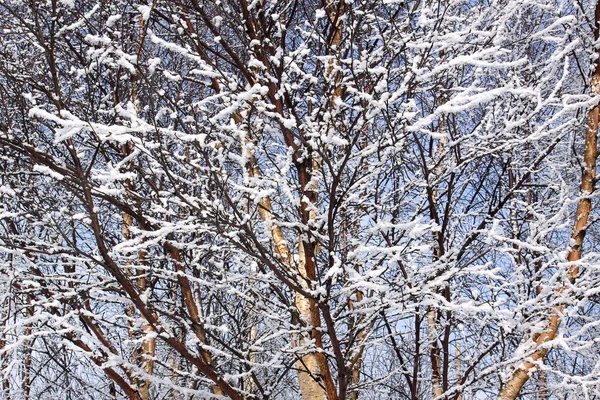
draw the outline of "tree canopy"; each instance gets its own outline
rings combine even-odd
[[[315,400],[402,399],[600,399],[600,248],[595,188],[600,90],[599,33],[600,5],[586,0],[320,0],[164,0],[0,0],[0,361],[2,399],[292,399]]]

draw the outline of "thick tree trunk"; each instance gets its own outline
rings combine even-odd
[[[427,329],[428,339],[430,343],[430,359],[432,370],[432,394],[434,399],[441,397],[444,391],[442,373],[448,371],[443,371],[442,364],[441,349],[438,340],[438,336],[439,315],[433,306],[429,306],[427,313]],[[439,132],[441,136],[436,149],[436,157],[437,165],[434,170],[436,177],[440,176],[443,172],[442,165],[443,154],[446,146],[446,125],[444,115],[439,118]],[[444,255],[444,238],[441,229],[434,231],[434,241],[433,260],[437,261]],[[433,189],[429,198],[431,218],[439,225],[438,204],[437,206],[438,196],[437,189]],[[443,105],[447,101],[442,93],[440,103]]]
[[[298,371],[298,380],[301,393],[303,399],[308,399],[321,400],[326,398],[325,388],[320,383],[322,375],[320,365],[316,355],[313,351],[301,356],[296,363],[296,367]],[[264,197],[260,200],[258,210],[262,220],[268,225],[271,235],[274,248],[277,255],[282,262],[289,267],[294,268],[294,262],[288,245],[279,226],[273,221],[273,217],[271,201],[268,197]],[[309,299],[299,293],[296,293],[295,302],[297,308],[303,320],[307,322],[310,326],[314,320]],[[298,259],[297,268],[299,273],[303,278],[307,278],[306,263],[306,257],[303,250],[302,242],[300,240],[300,249]],[[249,160],[247,169],[250,176],[254,177],[259,176],[260,172],[258,168],[254,154],[247,150],[247,155]],[[304,334],[299,337],[292,338],[297,346],[302,346],[309,342],[311,338],[309,334]]]

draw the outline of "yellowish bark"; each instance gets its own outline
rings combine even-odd
[[[304,254],[302,241],[299,242],[299,252],[297,266],[295,266],[289,247],[281,230],[274,220],[273,215],[271,202],[268,197],[263,197],[259,202],[258,210],[262,220],[266,223],[270,231],[274,248],[276,253],[281,261],[289,267],[296,267],[300,275],[305,278],[307,277],[306,264],[306,259]],[[321,375],[321,371],[319,363],[315,354],[311,352],[301,355],[296,363],[300,388],[303,399],[312,399],[319,400],[327,398],[324,387],[319,383]],[[296,293],[295,304],[302,318],[310,325],[313,320],[309,299],[299,293]],[[253,151],[247,151],[248,163],[247,169],[250,176],[255,177],[260,175],[260,174]],[[294,343],[300,346],[306,345],[311,338],[309,334],[303,334],[298,338],[294,338]]]
[[[154,334],[154,328],[146,321],[141,328],[144,334],[142,338],[142,348],[137,352],[136,357],[138,358],[142,368],[146,374],[152,375],[154,370],[154,361],[156,345],[156,339]],[[128,262],[128,272],[130,276],[137,277],[137,281],[140,292],[145,292],[148,288],[147,280],[145,276],[147,270],[133,270],[132,263]],[[150,400],[150,388],[151,382],[147,379],[137,379],[136,384],[141,400]],[[133,217],[126,213],[123,216],[123,237],[127,240],[132,237],[131,230],[133,223]],[[139,251],[139,264],[143,267],[146,263],[146,253],[143,251]],[[135,314],[134,306],[130,306],[126,311],[127,315],[132,319]],[[126,145],[123,150],[126,156],[131,153],[130,145]],[[133,326],[133,322],[130,322],[129,336],[134,339]],[[132,185],[128,180],[126,183],[128,190],[132,190]]]
[[[440,351],[438,343],[437,326],[437,317],[435,309],[433,307],[429,307],[427,314],[427,326],[428,338],[431,347],[430,351],[431,355],[432,373],[432,383],[433,399],[438,398],[442,396],[443,392],[441,382]]]
[[[156,339],[154,327],[146,321],[142,327],[143,334],[141,351],[138,355],[142,368],[146,374],[151,376],[154,371],[154,360],[156,349]],[[145,23],[144,18],[140,15],[138,22],[137,55],[138,59],[141,59],[145,34]],[[141,400],[150,400],[150,389],[151,383],[149,379],[139,379],[137,382],[138,390]],[[145,275],[148,271],[144,270],[130,271],[130,275],[138,277],[137,281],[139,289],[143,294],[149,289],[147,280]],[[126,240],[131,238],[131,227],[133,223],[133,217],[126,213],[123,216],[123,235]],[[138,111],[138,107],[137,103],[138,89],[137,81],[139,77],[136,72],[132,77],[132,94],[131,99]],[[140,250],[139,257],[140,266],[146,266],[146,253]],[[131,144],[127,142],[123,149],[124,155],[129,156],[133,150]],[[133,185],[130,181],[126,181],[127,190],[131,190]],[[134,311],[131,307],[127,312],[129,316],[134,316]],[[128,167],[131,171],[133,168],[133,162]],[[130,337],[132,335],[130,330]]]
[[[434,307],[430,306],[427,312],[427,332],[430,345],[430,356],[432,371],[432,394],[434,399],[442,397],[444,391],[442,385],[442,368],[440,347],[438,341],[438,334],[437,330],[438,322],[438,318],[437,313]],[[436,153],[437,166],[435,168],[435,174],[438,178],[442,172],[442,160],[443,154],[446,144],[446,123],[443,115],[439,120],[439,132],[441,136],[437,146]],[[443,241],[441,229],[434,232],[435,245],[434,250],[434,260],[438,260],[442,256],[443,252],[441,243]],[[437,211],[437,190],[433,190],[431,198],[432,217]],[[446,101],[442,94],[442,103],[443,105]]]

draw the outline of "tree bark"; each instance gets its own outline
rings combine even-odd
[[[438,334],[439,316],[434,307],[430,306],[427,312],[427,331],[430,344],[430,358],[432,370],[432,394],[434,399],[442,397],[444,390],[442,375],[443,372],[447,373],[447,371],[443,371],[442,365],[441,350],[438,341]],[[446,131],[445,116],[442,115],[439,119],[439,132],[442,137],[440,138],[436,148],[436,159],[437,165],[434,170],[437,177],[443,173],[442,164],[443,154],[446,143]],[[438,260],[444,255],[444,237],[441,228],[433,233],[435,243],[433,253],[433,262]],[[432,189],[430,197],[430,210],[431,218],[440,226],[437,203],[438,197],[437,189]],[[441,94],[441,105],[446,104],[445,94]],[[424,160],[424,166],[427,170],[427,166]],[[427,175],[429,180],[429,173]]]
[[[156,332],[152,325],[146,321],[142,328],[143,334],[141,351],[138,358],[142,368],[147,375],[152,375],[154,371],[154,360],[156,349]],[[145,35],[145,22],[141,14],[138,18],[138,27],[137,48],[136,55],[138,60],[141,60]],[[150,391],[151,381],[148,379],[138,379],[137,384],[140,396],[142,400],[150,400]],[[140,292],[143,293],[152,288],[148,288],[148,281],[146,277],[147,269],[142,270],[131,271],[132,275],[139,276],[137,280]],[[123,219],[123,235],[125,239],[131,239],[131,227],[133,223],[133,217],[128,214],[124,214]],[[131,99],[134,104],[136,111],[139,111],[138,102],[138,77],[136,73],[132,77],[132,86]],[[133,150],[131,144],[127,143],[124,147],[123,151],[125,157],[131,156]],[[139,261],[141,266],[146,266],[146,251],[139,251]],[[133,183],[127,180],[126,187],[128,191],[133,190]],[[127,168],[132,172],[134,166],[131,160]]]
[[[0,367],[2,379],[2,396],[8,400],[12,399],[11,398],[10,387],[10,383],[8,375],[4,372],[7,367],[7,355],[5,352],[0,358]],[[4,350],[6,343],[5,338],[0,338],[0,351]]]
[[[315,353],[310,352],[301,356],[296,363],[298,378],[301,394],[303,399],[319,400],[327,398],[324,387],[319,383],[321,375],[321,369]],[[294,261],[284,236],[280,228],[273,220],[273,215],[271,202],[268,197],[264,197],[259,201],[258,210],[262,220],[267,224],[271,234],[274,248],[277,255],[284,264],[290,267],[294,267]],[[309,325],[313,323],[313,318],[309,299],[299,293],[296,293],[295,302],[297,308],[301,316]],[[260,174],[253,151],[247,150],[248,163],[247,170],[250,176],[255,177],[260,175]],[[306,258],[303,249],[302,241],[299,242],[299,257],[297,269],[302,277],[307,277],[305,262]],[[300,338],[293,338],[293,340],[299,347],[310,341],[310,335],[300,335]]]
[[[141,349],[137,348],[135,356],[138,362],[146,374],[152,375],[154,370],[154,360],[156,345],[156,341],[154,329],[146,320],[142,327],[144,335],[141,339],[142,343]],[[132,262],[128,262],[128,273],[133,278],[137,277],[137,281],[140,292],[143,293],[148,290],[148,282],[145,276],[148,270],[132,270]],[[142,400],[150,400],[150,390],[151,382],[147,379],[136,379],[136,385]],[[122,230],[124,239],[128,240],[132,238],[131,229],[133,225],[133,217],[126,213],[123,216],[123,223]],[[139,263],[142,267],[146,265],[146,253],[143,251],[139,251]],[[123,149],[124,156],[127,157],[132,154],[132,149],[130,144],[126,144]],[[126,313],[130,319],[135,316],[135,307],[132,305],[127,308]],[[127,179],[125,185],[128,192],[125,196],[129,197],[128,193],[133,190],[133,183]],[[136,337],[133,331],[133,321],[130,322],[129,335],[132,338]],[[129,172],[133,171],[133,164],[131,161],[128,166]],[[134,102],[136,96],[134,90]]]
[[[33,340],[29,339],[32,334],[31,322],[27,322],[24,334],[27,339],[24,340],[23,347],[23,369],[21,374],[22,382],[22,390],[26,399],[30,398],[31,387],[32,351]],[[29,318],[33,316],[33,306],[28,305],[25,310],[26,317]],[[33,301],[32,297],[28,295],[27,297],[29,305]]]

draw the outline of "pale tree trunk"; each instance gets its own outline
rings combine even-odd
[[[459,342],[456,346],[456,377],[458,381],[462,375],[462,355],[461,346]],[[462,392],[458,392],[460,393],[456,396],[456,400],[462,400]]]
[[[246,323],[249,324],[248,341],[249,346],[253,346],[257,338],[258,332],[258,321],[255,315],[256,312],[254,308],[253,304],[248,304],[249,308],[245,318]],[[248,356],[249,366],[249,373],[245,381],[245,391],[251,395],[255,395],[258,389],[257,382],[255,381],[255,377],[252,371],[253,366],[257,363],[257,356],[256,351],[250,351]],[[252,267],[249,272],[249,280],[251,283],[255,282],[256,276],[256,270]],[[246,212],[250,214],[253,212],[251,199],[248,199]]]
[[[320,383],[321,379],[327,379],[321,372],[321,365],[314,351],[301,355],[296,363],[298,371],[298,379],[302,397],[304,399],[310,399],[319,400],[327,398],[325,389]],[[270,199],[263,197],[259,203],[259,213],[261,217],[268,225],[272,236],[272,240],[277,254],[284,263],[289,266],[295,266],[287,244],[279,226],[274,223]],[[313,316],[313,307],[311,307],[311,301],[300,293],[296,293],[295,303],[300,315],[308,325],[314,328],[320,325]],[[306,258],[302,241],[299,244],[298,267],[298,271],[302,277],[307,277],[306,262]],[[308,334],[301,334],[299,338],[293,338],[295,343],[300,346],[304,345],[310,341],[312,335]]]
[[[251,319],[251,325],[249,333],[248,338],[250,345],[256,340],[258,331],[255,319]],[[255,382],[252,374],[247,377],[246,382],[247,389],[245,390],[251,394],[255,394],[257,390],[257,386]],[[252,351],[249,355],[249,359],[250,363],[255,364],[257,360],[256,352]],[[252,316],[249,317],[252,318]]]
[[[146,374],[152,375],[154,371],[154,360],[156,348],[155,328],[146,321],[142,327],[143,336],[141,348],[136,356],[142,368]],[[148,281],[146,277],[147,269],[144,268],[134,271],[130,269],[129,273],[133,278],[137,277],[137,283],[141,294],[151,289],[148,285]],[[145,35],[145,22],[143,17],[139,15],[138,24],[137,51],[136,53],[138,60],[141,60]],[[150,400],[150,389],[151,383],[149,379],[137,379],[137,386],[141,400]],[[132,216],[128,214],[123,214],[123,235],[126,240],[131,239],[131,228],[133,224],[133,220]],[[131,99],[137,112],[139,109],[137,100],[138,96],[138,86],[137,81],[140,77],[136,73],[132,77],[132,86]],[[131,143],[124,144],[123,152],[125,157],[131,156],[133,152],[133,147]],[[139,267],[146,267],[146,251],[139,251]],[[132,181],[127,180],[125,184],[128,193],[134,189]],[[130,160],[127,167],[129,172],[133,172],[134,162]],[[132,305],[126,312],[132,318],[135,313],[133,307]],[[129,336],[133,337],[133,333],[130,328]]]
[[[337,398],[336,391],[324,353],[311,351],[300,356],[296,364],[298,372],[298,378],[301,394],[303,399],[319,400],[326,399],[332,400]],[[295,262],[281,229],[274,221],[271,202],[268,197],[264,197],[259,201],[258,210],[262,220],[267,224],[277,256],[289,269],[296,269],[302,278],[302,280],[315,281],[314,248],[312,254],[307,254],[305,250],[306,243],[299,239],[298,261]],[[302,346],[313,340],[318,348],[323,348],[320,329],[320,313],[315,301],[306,297],[297,291],[295,297],[295,304],[302,318],[311,329],[310,333],[301,334],[299,338],[292,338],[296,345]],[[246,145],[245,151],[248,158],[247,171],[251,177],[258,177],[260,173],[252,147]],[[313,204],[316,202],[314,189],[305,186],[305,195],[312,200]],[[239,114],[236,118],[241,122]]]
[[[32,349],[33,341],[28,338],[24,341],[23,346],[23,350],[24,354],[23,359],[23,369],[21,374],[22,384],[22,390],[25,398],[28,399],[30,398],[31,386],[31,379]],[[27,322],[24,334],[27,337],[31,336],[32,332],[31,323]],[[28,319],[33,316],[33,306],[27,306],[25,314]],[[27,295],[28,303],[31,303],[34,299],[30,296]]]
[[[152,375],[154,371],[154,361],[156,350],[156,333],[154,328],[147,320],[143,325],[142,329],[144,336],[142,340],[142,351],[141,356],[142,368],[147,375]],[[138,48],[137,53],[137,59],[141,60],[144,39],[146,32],[144,19],[140,14],[139,19]],[[144,268],[143,270],[139,270],[139,274],[138,282],[139,290],[143,293],[152,289],[148,284],[147,276],[148,269]],[[142,385],[139,389],[142,400],[150,400],[150,387],[151,383],[149,379],[144,379]],[[137,97],[138,93],[137,80],[140,78],[136,76],[137,79],[133,82],[132,100],[136,108],[136,113],[138,110]],[[139,252],[139,258],[140,266],[147,267],[146,258],[147,254],[143,250]],[[147,299],[152,296],[146,296]]]
[[[307,281],[313,283],[316,279],[316,270],[315,259],[318,249],[316,244],[305,242],[300,237],[298,243],[298,259],[295,261],[280,228],[273,220],[271,201],[268,197],[263,197],[259,203],[259,213],[263,221],[267,223],[276,253],[281,261],[290,269],[296,269],[302,279],[301,282]],[[323,353],[311,351],[300,356],[296,363],[301,394],[303,399],[318,400],[324,399],[337,400],[337,394],[327,360]],[[297,338],[293,338],[294,343],[301,347],[313,340],[317,348],[323,349],[321,330],[320,312],[315,300],[305,297],[302,293],[296,292],[295,297],[295,304],[302,318],[310,328],[311,332],[302,334]],[[303,164],[299,169],[298,173],[302,191],[313,205],[317,203],[317,187],[312,183],[312,175]],[[253,149],[255,142],[251,147],[247,146],[245,151],[248,158],[247,171],[251,177],[260,176],[260,171],[257,164]],[[334,45],[339,45],[341,38],[340,28],[343,5],[333,14],[328,14],[336,26],[333,37]],[[304,201],[301,206],[302,219],[304,223],[316,217],[316,212],[312,209],[307,211],[307,205]],[[312,170],[317,172],[320,168],[320,159],[314,158],[310,164]],[[333,104],[341,94],[341,90],[338,85],[334,91],[333,98]],[[237,123],[242,123],[243,119],[237,113],[232,116]],[[329,73],[333,72],[333,65],[329,66]],[[327,10],[333,12],[332,5]],[[336,81],[342,79],[337,76]]]
[[[597,146],[597,139],[600,105],[596,105],[588,112],[583,163],[583,168],[580,187],[580,198],[578,202],[575,217],[575,221],[571,237],[571,249],[567,258],[568,262],[574,263],[580,260],[582,248],[591,212],[591,196],[595,189],[596,165],[598,155]],[[503,385],[499,394],[499,400],[512,400],[516,399],[522,388],[528,380],[537,363],[542,362],[548,351],[548,348],[539,348],[544,344],[552,340],[556,337],[566,305],[561,303],[550,312],[546,329],[540,334],[534,336],[534,346],[535,350],[531,356],[516,369],[510,379]],[[597,59],[591,83],[592,94],[600,97],[600,63]],[[594,33],[594,38],[596,42],[599,36],[598,25],[600,21],[600,1],[596,3],[595,14],[596,27]],[[573,264],[568,271],[569,278],[572,284],[579,274],[579,267]],[[556,291],[559,296],[567,290],[566,286]]]
[[[180,364],[180,359],[177,353],[173,351],[170,355],[168,359],[168,367],[172,372],[169,377],[171,382],[176,385],[179,383],[179,374],[178,372],[181,367]],[[176,295],[176,290],[172,289],[170,294],[171,300],[173,304],[177,304],[175,299]],[[177,335],[177,339],[180,343],[184,343],[184,336],[183,331]],[[173,389],[172,393],[171,398],[178,398],[179,392]]]
[[[10,382],[8,376],[5,371],[7,367],[7,357],[5,352],[2,356],[2,359],[0,363],[0,367],[2,371],[2,395],[4,399],[10,400],[11,396],[10,391]],[[5,349],[6,342],[2,337],[0,340],[0,351]]]
[[[366,341],[372,331],[376,322],[374,319],[368,323],[365,322],[364,315],[359,315],[351,319],[350,322],[350,331],[355,328],[357,330],[355,342],[355,347],[356,349],[352,357],[349,361],[351,366],[352,366],[350,374],[350,383],[355,387],[360,383],[361,377],[361,370],[363,362],[363,357]],[[370,298],[374,295],[372,291],[367,291],[366,293],[359,289],[355,291],[356,303],[361,304],[365,297]],[[349,400],[358,400],[359,396],[359,391],[355,390],[348,394]],[[350,311],[355,310],[355,305],[351,298],[348,301],[348,306]],[[355,271],[360,272],[359,267],[355,266]]]
[[[319,382],[322,375],[320,365],[314,353],[311,352],[301,355],[296,363],[296,367],[298,371],[298,378],[301,394],[303,399],[308,399],[321,400],[327,398],[324,387]],[[259,201],[258,210],[262,220],[266,223],[271,234],[273,245],[276,253],[280,260],[288,267],[294,268],[295,264],[287,243],[280,228],[273,220],[271,201],[268,197],[264,197]],[[300,315],[309,326],[312,324],[313,320],[310,302],[306,297],[299,293],[296,293],[295,303]],[[246,153],[249,160],[247,169],[250,176],[255,177],[261,175],[253,152],[247,150]],[[298,271],[302,277],[307,277],[306,264],[306,258],[303,249],[302,241],[300,240],[299,244],[298,267]],[[310,335],[305,334],[297,338],[293,338],[294,343],[301,346],[311,340]]]
[[[152,375],[154,371],[154,361],[156,350],[156,332],[152,325],[146,322],[142,328],[144,336],[143,338],[141,360],[143,369],[148,375]],[[140,387],[140,395],[143,400],[150,400],[150,380],[146,379],[143,382],[143,386]],[[141,277],[139,281],[140,290],[144,292],[148,289],[147,281],[145,277]],[[142,256],[140,256],[141,260]]]
[[[436,311],[433,307],[429,307],[427,313],[427,322],[428,340],[430,343],[430,357],[432,372],[432,393],[434,399],[442,396],[443,392],[441,382],[440,348],[438,342],[438,337],[437,328],[438,324]]]
[[[2,384],[2,395],[0,398],[4,398],[7,400],[11,400],[10,383],[9,376],[7,373],[6,369],[8,366],[8,353],[4,352],[6,344],[5,336],[4,338],[3,334],[0,338],[0,351],[3,352],[0,358],[0,365]],[[7,321],[8,316],[2,315],[2,321]]]
[[[297,262],[293,259],[292,254],[280,228],[274,221],[271,202],[268,197],[263,197],[259,202],[259,213],[262,220],[266,223],[271,234],[275,251],[281,261],[290,269],[297,269],[304,289],[309,289],[304,282],[314,282],[316,278],[316,271],[315,258],[317,250],[313,243],[305,242],[300,237],[298,244],[298,258]],[[319,400],[324,399],[337,400],[337,393],[328,364],[324,353],[312,351],[301,356],[296,363],[301,394],[303,399]],[[319,308],[314,299],[308,298],[301,293],[297,291],[295,295],[295,304],[302,318],[310,328],[311,333],[301,334],[299,338],[293,338],[294,342],[301,346],[313,340],[317,348],[323,348]],[[317,198],[316,188],[310,185],[311,177],[305,166],[301,165],[298,172],[301,188],[310,203],[316,204]],[[253,150],[254,144],[245,146],[245,152],[248,158],[247,171],[251,177],[258,177],[260,173]],[[316,216],[314,210],[307,210],[307,202],[302,202],[301,212],[304,224]],[[238,115],[234,115],[235,122],[242,123],[242,118]],[[310,165],[314,168],[317,164],[313,161]]]
[[[303,399],[311,399],[318,400],[327,398],[335,399],[335,389],[326,361],[325,356],[319,353],[311,352],[301,356],[297,362],[299,384]],[[258,208],[260,217],[268,226],[276,254],[283,263],[289,268],[297,268],[302,278],[308,278],[306,274],[306,261],[303,250],[299,251],[299,259],[297,264],[293,258],[288,245],[279,226],[273,220],[271,201],[268,197],[264,197],[259,201]],[[317,306],[300,293],[296,293],[295,303],[303,320],[309,324],[313,324],[320,319]],[[244,150],[248,158],[247,171],[251,177],[261,176],[253,151],[247,146]],[[311,340],[311,335],[303,335],[295,342],[301,345]],[[238,113],[233,113],[232,117],[236,123],[243,124],[243,117]],[[183,18],[191,34],[195,32],[189,19]],[[218,94],[221,90],[217,81],[213,79],[213,88]],[[313,325],[312,332],[320,337],[320,331],[316,330],[320,324]],[[210,355],[204,351],[205,360],[210,365]],[[329,395],[327,395],[321,381],[325,381],[325,386],[329,388]],[[220,395],[220,388],[215,386],[214,393]],[[205,53],[201,52],[202,56],[206,57]],[[318,347],[320,340],[316,340]],[[301,242],[298,248],[302,248]],[[256,385],[252,381],[251,386]],[[334,397],[330,397],[332,392]]]
[[[353,362],[351,374],[351,384],[354,386],[358,385],[360,381],[361,374],[360,374],[363,361],[363,351],[364,347],[363,345],[371,330],[372,324],[368,326],[362,326],[364,323],[364,316],[360,316],[352,320],[352,324],[358,327],[358,331],[356,340],[358,351]],[[360,290],[356,290],[356,301],[360,304],[364,298],[364,293]],[[349,396],[349,400],[358,400],[359,396],[359,391],[352,391]],[[354,303],[350,299],[349,304],[350,311],[354,308]]]
[[[143,336],[141,349],[137,351],[136,357],[144,372],[149,375],[153,375],[156,344],[155,331],[151,324],[146,321],[142,327]],[[144,293],[149,290],[148,281],[145,275],[148,272],[146,268],[134,270],[131,262],[128,262],[128,274],[133,278],[137,278],[138,287],[140,292]],[[136,379],[136,384],[140,396],[142,400],[150,400],[150,387],[151,383],[149,379]],[[123,216],[123,236],[125,240],[132,239],[131,228],[133,224],[133,217],[126,213]],[[138,268],[146,266],[146,251],[139,251],[138,258],[139,263]],[[132,319],[135,315],[135,309],[132,304],[126,311],[127,315]],[[126,145],[123,151],[126,156],[131,155],[132,151],[129,145]],[[133,320],[130,321],[129,336],[135,338],[133,330]],[[128,191],[133,190],[133,184],[128,180],[125,185]],[[133,163],[130,163],[128,170],[133,171]]]
[[[433,398],[440,398],[444,391],[442,383],[442,367],[441,350],[438,341],[438,333],[439,317],[435,307],[429,306],[427,313],[427,330],[428,340],[430,344],[430,359],[432,371],[432,392]],[[436,152],[436,157],[437,165],[434,170],[437,178],[443,173],[442,160],[446,144],[446,123],[443,115],[439,120],[439,132],[441,136],[437,145]],[[433,234],[435,242],[433,252],[433,260],[437,261],[444,255],[443,240],[443,233],[439,227]],[[432,219],[439,223],[437,207],[437,190],[433,189],[430,198],[430,212]],[[442,95],[440,104],[443,105],[446,101],[443,94]]]

